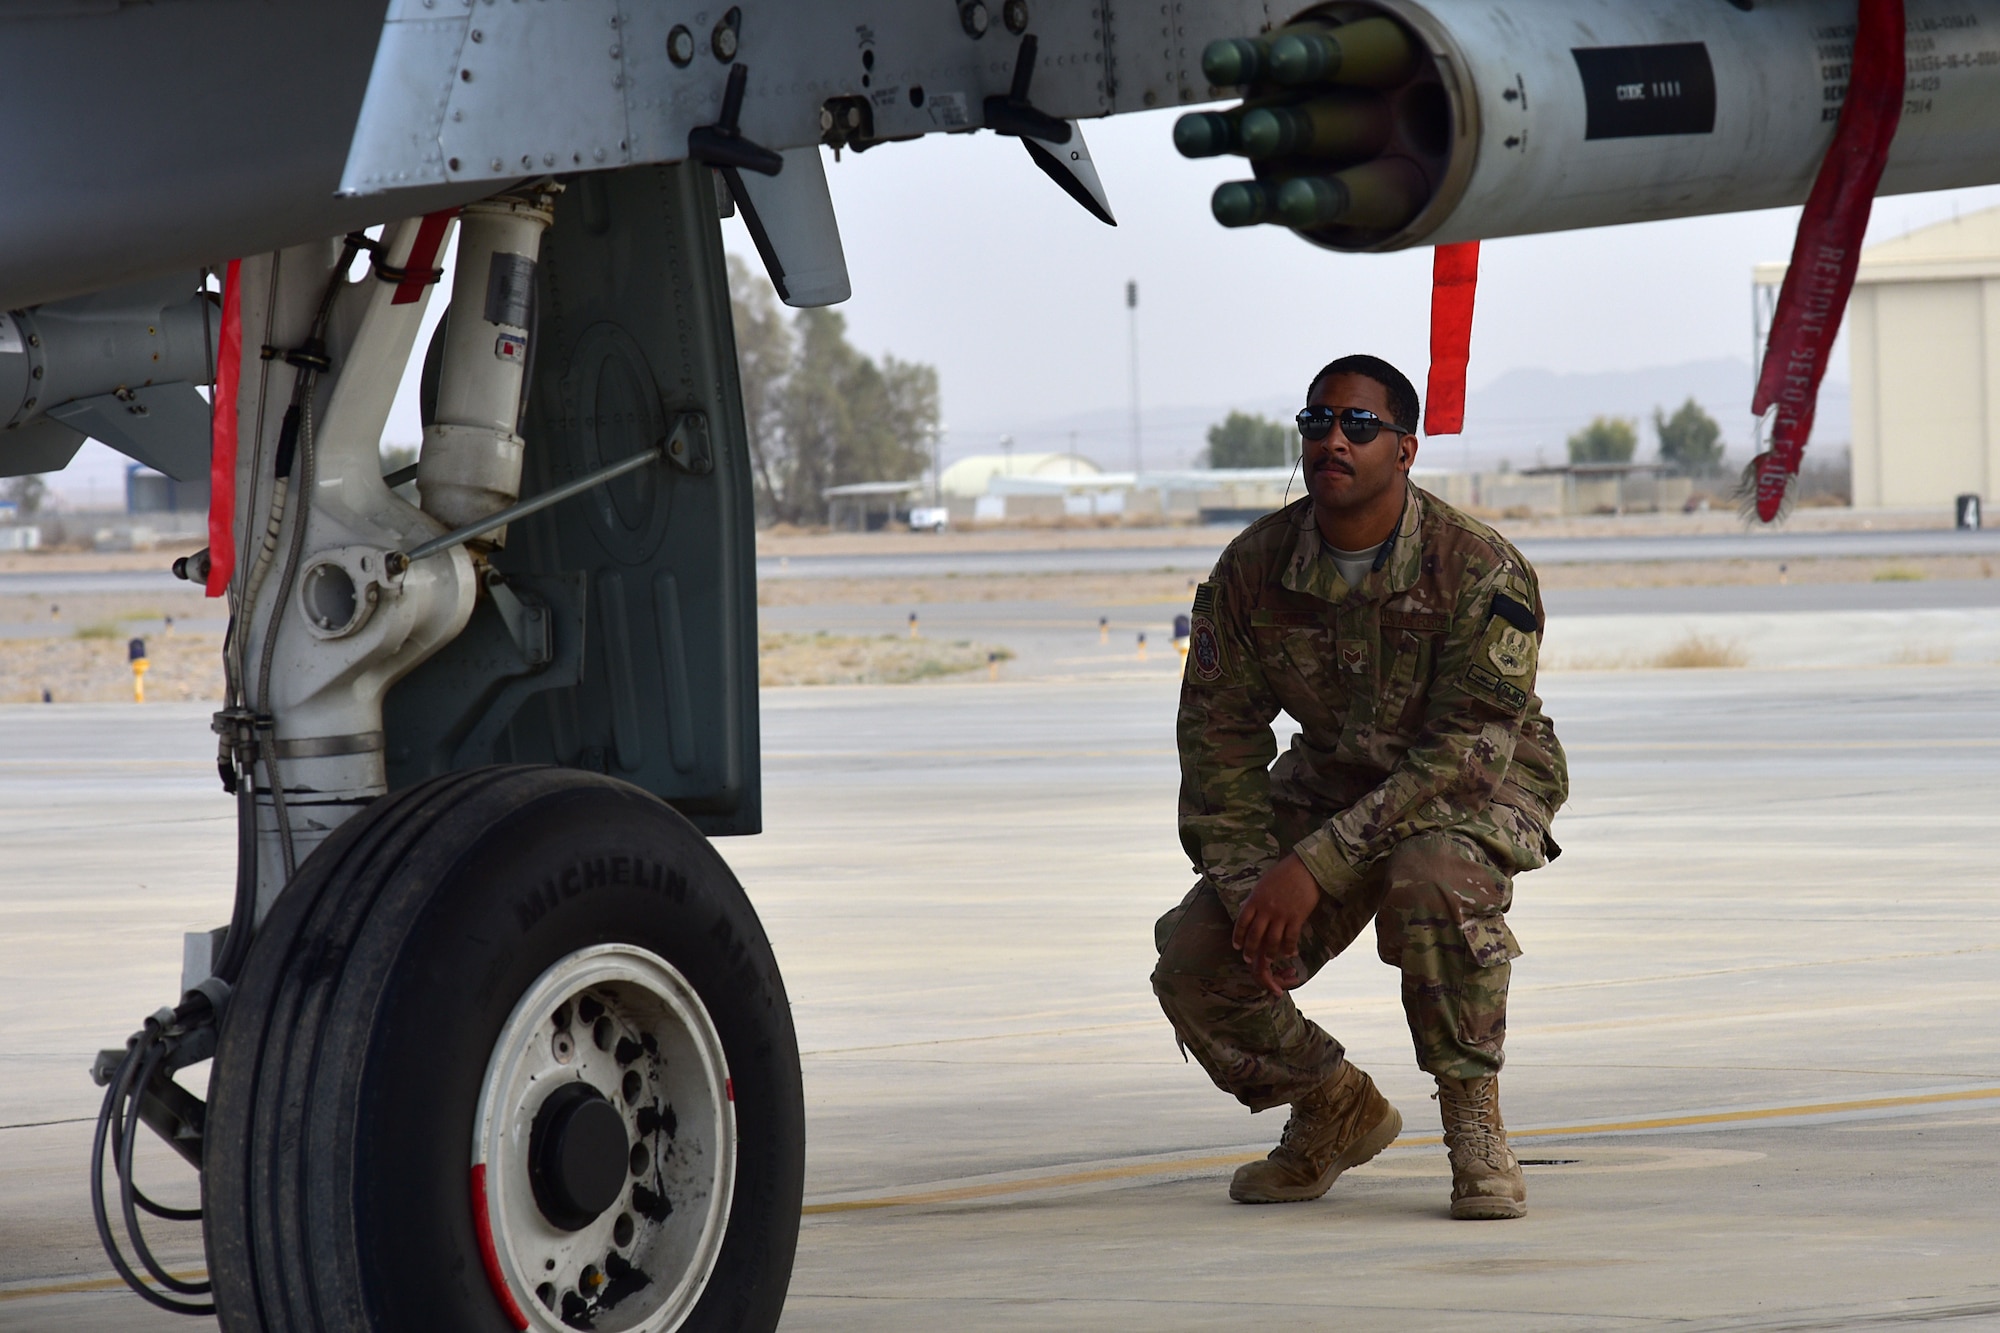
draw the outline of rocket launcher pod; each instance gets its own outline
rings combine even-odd
[[[1212,196],[1211,209],[1217,222],[1226,227],[1244,227],[1277,220],[1276,200],[1277,190],[1260,180],[1227,182],[1217,187]]]
[[[1386,99],[1373,94],[1340,91],[1293,106],[1255,108],[1242,113],[1237,133],[1242,154],[1254,159],[1297,155],[1359,160],[1373,156],[1387,144],[1393,128],[1392,113]],[[1176,142],[1181,141],[1177,125]]]
[[[1397,229],[1415,216],[1425,202],[1425,180],[1414,164],[1399,158],[1382,158],[1326,176],[1304,176],[1287,179],[1275,190],[1275,220],[1300,231],[1336,226],[1378,229]],[[1216,195],[1217,219],[1229,223],[1220,216],[1220,190]]]
[[[1179,118],[1174,126],[1173,137],[1175,145],[1182,155],[1191,158],[1209,157],[1242,151],[1239,142],[1239,126],[1244,114],[1241,107],[1222,112],[1206,111],[1190,113]]]
[[[1267,61],[1269,77],[1277,83],[1296,86],[1318,83],[1335,83],[1388,89],[1404,82],[1415,73],[1420,56],[1416,46],[1402,28],[1389,18],[1373,17],[1346,24],[1334,29],[1294,28],[1275,35],[1270,43]]]
[[[1299,28],[1281,28],[1258,36],[1220,39],[1204,48],[1201,59],[1202,72],[1211,84],[1219,86],[1242,86],[1267,81],[1270,77],[1269,61],[1273,42],[1290,31],[1321,31],[1318,25],[1305,25]]]

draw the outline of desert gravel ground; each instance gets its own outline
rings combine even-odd
[[[214,700],[221,696],[220,644],[226,609],[192,585],[166,584],[140,592],[52,593],[33,589],[33,577],[160,571],[177,551],[0,553],[0,702],[79,702],[116,702],[134,697],[126,647],[132,637],[145,638],[150,664],[144,684],[151,700]],[[1063,603],[1071,607],[1168,609],[1185,605],[1194,581],[1187,571],[1159,571],[767,580],[758,587],[759,606],[775,610],[820,606],[928,608],[998,603]],[[1988,580],[1997,576],[1994,558],[1964,555],[1901,559],[1710,560],[1548,564],[1540,572],[1546,590]],[[859,634],[841,625],[830,636],[798,632],[795,623],[766,625],[759,643],[763,686],[908,683],[972,672],[1011,655],[1004,637],[970,639]],[[1213,542],[1212,531],[1193,528],[1047,528],[957,533],[950,540],[969,549],[1010,550]],[[1518,537],[1699,534],[1735,529],[1733,516],[1645,515],[1502,525]],[[914,534],[759,534],[759,555],[837,555],[906,550],[928,539]],[[1803,528],[1936,527],[1937,516],[1804,510],[1792,523]]]
[[[67,637],[12,638],[0,641],[0,704],[41,702],[47,689],[50,703],[98,703],[134,700],[133,674],[128,659],[128,636],[80,638],[73,634]],[[223,689],[220,634],[178,632],[168,637],[156,633],[147,637],[148,668],[143,678],[148,701],[221,700]]]

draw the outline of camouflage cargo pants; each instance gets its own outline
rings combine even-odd
[[[1540,828],[1503,807],[1475,823],[1413,837],[1398,845],[1358,886],[1339,896],[1324,894],[1302,932],[1294,985],[1302,985],[1349,946],[1373,919],[1380,958],[1402,972],[1402,1000],[1420,1067],[1435,1075],[1466,1079],[1496,1073],[1503,1062],[1506,998],[1513,958],[1521,952],[1502,915],[1511,904],[1511,874],[1543,864]],[[1342,1045],[1302,1014],[1289,996],[1274,996],[1259,984],[1231,941],[1234,917],[1243,902],[1226,900],[1206,877],[1155,926],[1160,959],[1152,977],[1153,988],[1182,1045],[1221,1087],[1255,1111],[1290,1103],[1331,1077],[1343,1056]],[[1280,816],[1281,843],[1289,846],[1300,820]]]

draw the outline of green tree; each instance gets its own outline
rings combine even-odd
[[[935,366],[901,360],[886,353],[881,360],[879,380],[883,397],[881,438],[868,456],[845,461],[841,470],[842,480],[900,480],[921,476],[930,464],[930,443],[939,426],[941,413],[939,380]]]
[[[1658,440],[1661,461],[1688,475],[1703,475],[1716,471],[1722,463],[1723,447],[1720,441],[1720,425],[1691,396],[1669,417],[1656,407],[1653,420]]]
[[[782,463],[782,431],[779,419],[784,386],[795,352],[795,340],[768,281],[737,254],[727,256],[732,313],[747,434],[754,470],[760,510],[775,517],[782,501],[777,472]]]
[[[774,508],[779,517],[791,522],[817,521],[824,513],[823,489],[834,484],[834,465],[843,445],[855,432],[848,391],[870,387],[854,384],[863,357],[846,341],[843,316],[826,308],[802,310],[796,318],[799,349],[782,391],[778,417],[785,454],[780,493]]]
[[[28,474],[7,479],[4,485],[4,497],[16,505],[19,517],[26,518],[39,513],[47,494],[48,489],[44,476],[36,474]]]
[[[884,356],[879,364],[851,346],[841,314],[825,308],[804,309],[787,322],[767,282],[740,259],[730,256],[731,296],[746,420],[757,479],[760,509],[773,520],[795,523],[822,521],[826,514],[825,488],[854,482],[897,481],[918,477],[929,463],[929,444],[939,425],[939,383],[935,367]]]
[[[1591,463],[1622,463],[1631,461],[1637,448],[1637,424],[1629,419],[1598,416],[1583,429],[1569,437],[1567,443],[1569,459],[1572,464]]]
[[[1241,468],[1280,466],[1289,462],[1296,452],[1296,433],[1289,427],[1260,415],[1232,410],[1225,419],[1208,428],[1205,456],[1208,466],[1214,468]]]

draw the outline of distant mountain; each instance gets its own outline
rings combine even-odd
[[[1570,373],[1533,369],[1513,370],[1468,391],[1465,434],[1427,442],[1422,461],[1433,466],[1491,469],[1505,462],[1516,468],[1565,461],[1567,436],[1599,415],[1629,417],[1641,423],[1641,459],[1655,452],[1651,415],[1656,406],[1670,412],[1691,396],[1719,421],[1732,458],[1745,460],[1755,433],[1749,407],[1752,389],[1750,365],[1746,359],[1723,357],[1630,371]],[[1074,451],[1113,471],[1132,467],[1129,409],[1105,408],[1057,417],[950,430],[944,449],[946,461],[974,453],[996,452],[1002,435],[1011,435],[1018,452]],[[1232,410],[1256,412],[1284,421],[1300,405],[1288,398],[1251,397],[1228,403],[1145,407],[1142,420],[1143,459],[1148,468],[1190,467],[1205,445],[1205,430]],[[1851,437],[1849,394],[1845,381],[1823,385],[1813,439],[1821,446],[1844,447]]]

